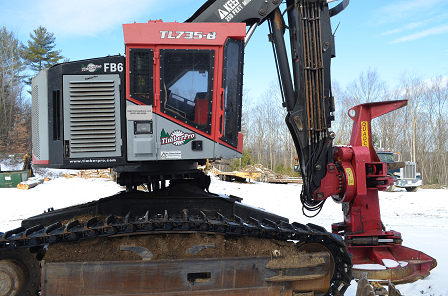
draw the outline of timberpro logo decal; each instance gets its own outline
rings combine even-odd
[[[92,63],[90,63],[86,66],[85,67],[83,63],[81,66],[82,66],[81,70],[84,72],[84,71],[93,72],[97,71],[102,68],[102,65],[96,65]]]
[[[196,134],[194,133],[184,133],[183,131],[177,130],[174,131],[170,134],[166,133],[164,129],[162,129],[160,138],[161,140],[161,145],[172,144],[176,146],[180,146],[185,144],[196,138]]]

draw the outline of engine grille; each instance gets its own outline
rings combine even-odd
[[[416,177],[416,163],[412,162],[407,162],[406,161],[405,166],[403,169],[403,173],[402,178],[405,179],[415,179]]]
[[[95,81],[70,81],[69,87],[70,95],[70,156],[72,157],[79,153],[92,153],[96,152],[105,153],[109,153],[117,150],[116,138],[117,133],[116,128],[116,93],[118,90],[113,80],[100,80]]]

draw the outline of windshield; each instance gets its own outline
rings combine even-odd
[[[387,163],[394,162],[394,158],[392,153],[378,153],[378,155],[381,161]]]
[[[214,51],[210,50],[161,50],[161,110],[169,115],[203,131],[210,133],[211,117],[211,103],[213,95],[212,85],[213,81],[213,69]]]

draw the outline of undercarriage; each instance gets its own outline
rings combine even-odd
[[[317,225],[289,223],[288,219],[241,203],[238,197],[225,197],[205,192],[191,182],[173,182],[178,183],[165,189],[148,192],[135,191],[125,192],[93,202],[50,212],[24,220],[20,228],[1,234],[0,247],[0,295],[183,295],[187,293],[195,295],[303,295],[343,295],[351,280],[351,258],[341,237],[330,233]]]

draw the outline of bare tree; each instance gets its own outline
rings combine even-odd
[[[333,92],[335,97],[336,111],[335,115],[336,119],[335,125],[337,129],[335,143],[339,145],[344,145],[349,144],[353,122],[347,114],[349,109],[359,104],[380,101],[385,99],[387,92],[386,83],[380,79],[380,77],[376,69],[372,70],[370,69],[366,72],[362,72],[358,77],[358,78],[349,83],[345,91],[342,90],[337,82],[333,84]],[[372,129],[373,136],[378,138],[378,134],[381,129],[377,123]],[[371,123],[374,124],[379,122],[377,121]]]
[[[427,179],[436,181],[437,182],[448,183],[447,160],[447,144],[448,128],[447,123],[448,91],[448,87],[446,79],[442,77],[438,77],[431,80],[426,92],[424,110],[427,115],[427,125],[429,129],[428,133],[430,137],[426,143],[430,144],[429,150],[433,152],[428,155],[424,155],[424,172]]]
[[[3,148],[3,152],[13,153],[10,146],[14,139],[9,137],[9,133],[16,123],[17,115],[21,114],[25,111],[24,107],[26,104],[23,97],[23,74],[25,67],[23,61],[20,56],[20,48],[21,44],[14,33],[9,31],[4,26],[0,30],[0,141]]]
[[[338,82],[332,82],[332,92],[335,99],[335,120],[333,125],[333,129],[336,135],[334,142],[335,145],[348,145],[350,141],[352,127],[353,123],[352,119],[348,115],[348,110],[354,106],[352,101],[346,92],[343,90]]]
[[[377,148],[382,148],[396,152],[400,151],[398,144],[402,141],[404,137],[404,133],[403,128],[405,124],[405,110],[406,109],[402,108],[386,114],[374,119],[373,123],[380,142]],[[386,92],[384,99],[388,101],[393,100],[398,100],[402,99],[400,91],[396,89],[393,89]]]
[[[421,110],[421,105],[423,101],[425,93],[425,85],[423,81],[412,73],[403,73],[400,78],[401,86],[402,97],[408,101],[408,105],[405,110],[406,110],[405,116],[407,120],[407,124],[405,126],[406,131],[405,134],[405,140],[410,156],[411,161],[416,161],[417,145],[418,139],[417,134],[419,125],[418,124],[419,117]]]
[[[367,72],[362,72],[357,79],[348,84],[346,91],[351,102],[350,103],[354,106],[363,103],[375,102],[383,100],[385,91],[386,91],[386,86],[385,82],[381,80],[378,73],[376,69],[372,70],[369,68]]]

